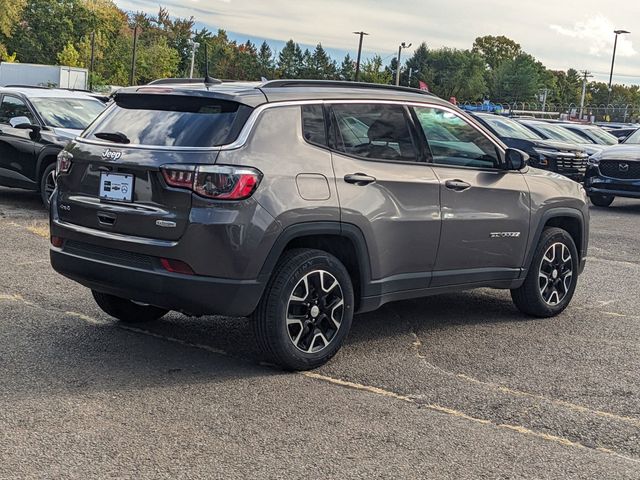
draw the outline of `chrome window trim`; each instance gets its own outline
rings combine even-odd
[[[454,108],[428,101],[419,102],[403,100],[346,99],[334,99],[328,100],[314,99],[312,100],[298,100],[266,103],[256,107],[247,120],[236,140],[229,144],[212,147],[195,147],[161,146],[130,144],[124,145],[105,141],[89,139],[82,136],[76,138],[77,143],[116,148],[138,149],[155,151],[214,152],[240,149],[245,146],[263,112],[270,109],[319,104],[325,105],[340,104],[374,104],[403,105],[409,107],[437,108],[454,114],[470,125],[487,138],[504,154],[506,148],[486,130],[468,119]]]

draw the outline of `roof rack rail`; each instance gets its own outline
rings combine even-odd
[[[407,93],[422,94],[430,96],[436,96],[430,92],[409,87],[391,85],[360,82],[325,80],[271,80],[260,85],[260,88],[275,88],[298,87],[316,87],[339,88],[379,89],[386,90],[401,91]]]
[[[146,85],[164,85],[183,84],[187,83],[188,84],[204,83],[205,78],[160,78],[156,80],[151,81]],[[222,83],[222,80],[218,80],[214,78],[216,85]]]
[[[23,88],[44,89],[50,89],[53,87],[42,86],[38,86],[22,84],[10,84],[4,86],[0,88]]]

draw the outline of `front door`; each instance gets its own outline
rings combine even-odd
[[[415,117],[422,129],[431,155],[431,163],[440,183],[440,192],[442,215],[442,234],[432,283],[432,287],[480,282],[484,283],[517,278],[523,264],[529,229],[530,200],[528,187],[522,173],[503,169],[501,148],[482,132],[454,111],[434,106],[414,108]]]
[[[13,128],[9,123],[12,117],[26,117],[34,124],[35,119],[25,102],[19,98],[5,94],[0,102],[0,173],[1,183],[8,186],[23,187],[35,187],[35,170],[36,166],[35,151],[35,143],[31,137],[31,130]]]
[[[435,261],[440,233],[439,182],[431,166],[427,165],[407,107],[397,104],[355,103],[338,104],[330,107],[332,156],[343,223],[355,225],[364,233],[371,260],[372,278],[380,294],[428,287]]]

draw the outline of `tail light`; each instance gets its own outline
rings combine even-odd
[[[62,247],[64,242],[62,238],[57,236],[52,236],[54,235],[50,236],[50,242],[52,246],[56,248],[60,248]]]
[[[248,198],[254,193],[262,178],[262,173],[254,168],[217,165],[196,166],[176,165],[169,165],[162,168],[163,177],[168,185],[177,188],[183,188],[191,190],[200,196],[207,198],[219,200],[242,200]]]
[[[172,273],[176,273],[190,275],[194,275],[194,272],[190,266],[186,263],[180,260],[161,258],[160,261],[163,268],[168,271]]]
[[[63,150],[57,155],[56,171],[56,175],[68,173],[71,167],[73,156],[71,153],[65,150]]]

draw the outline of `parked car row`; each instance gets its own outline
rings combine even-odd
[[[475,117],[510,147],[520,149],[529,154],[531,166],[556,172],[583,183],[592,203],[597,206],[605,207],[611,205],[616,197],[640,198],[640,129],[624,129],[631,132],[625,137],[618,137],[598,126],[528,118],[511,118],[487,113],[471,113]]]

